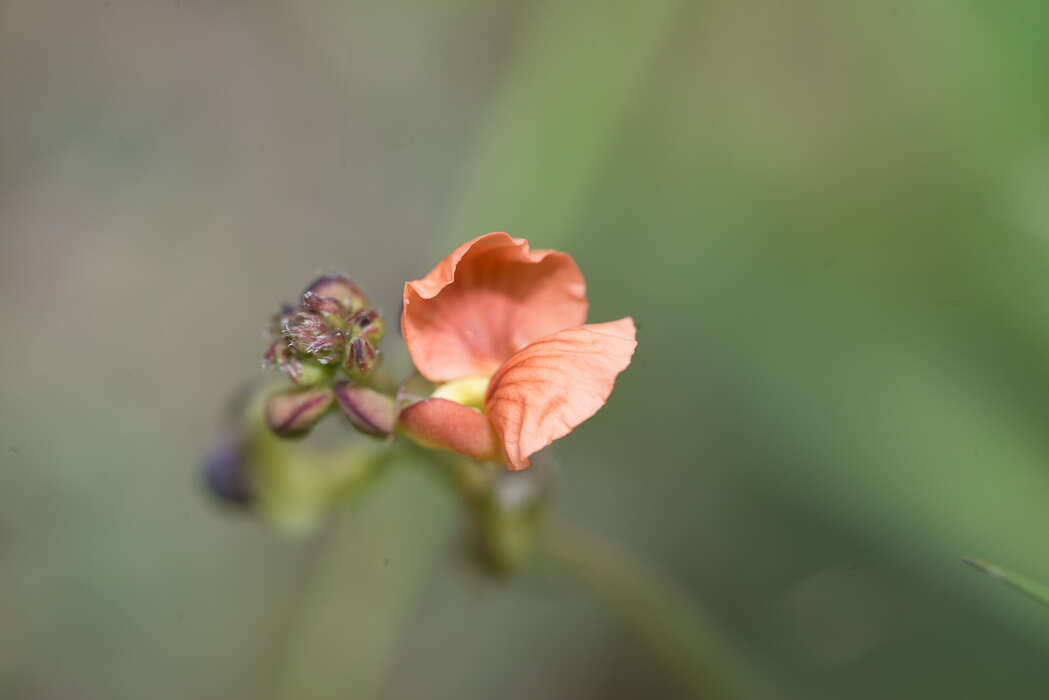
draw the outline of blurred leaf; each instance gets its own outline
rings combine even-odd
[[[998,580],[1028,596],[1044,605],[1049,605],[1049,587],[1012,572],[978,559],[964,558],[963,562],[967,565]]]
[[[456,244],[493,229],[531,238],[538,247],[565,240],[579,223],[580,214],[608,157],[616,135],[636,101],[656,55],[668,35],[681,0],[654,0],[644,3],[591,0],[569,2],[548,0],[531,9],[531,18],[511,65],[501,77],[499,91],[481,126],[478,141],[466,165],[466,178],[445,228],[445,241]]]

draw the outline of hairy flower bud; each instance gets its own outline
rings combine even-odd
[[[264,357],[264,366],[274,365],[294,383],[301,386],[310,386],[319,383],[329,376],[329,372],[317,361],[299,356],[282,336],[273,342]]]
[[[345,319],[349,314],[347,310],[340,301],[330,297],[321,297],[306,291],[303,298],[303,307],[309,311],[320,315],[328,324],[342,328],[345,324]]]
[[[340,356],[345,346],[345,337],[342,330],[327,323],[321,315],[306,311],[299,311],[283,319],[282,333],[294,351],[300,354],[312,357],[322,364],[328,364]]]
[[[275,336],[265,356],[265,363],[275,365],[296,384],[304,387],[330,383],[334,374],[340,366],[349,378],[358,381],[370,374],[379,363],[379,344],[384,334],[384,325],[381,316],[371,308],[368,299],[358,287],[344,276],[328,275],[318,279],[305,290],[299,306],[284,306],[274,319],[271,329]]]
[[[334,396],[332,389],[328,387],[319,387],[311,389],[286,391],[270,396],[265,405],[265,420],[270,429],[280,437],[294,437],[306,434],[326,412],[333,402]]]
[[[303,293],[304,304],[308,305],[319,303],[313,300],[322,299],[331,299],[336,301],[343,307],[346,317],[362,309],[369,307],[370,303],[367,297],[359,287],[347,278],[341,275],[325,275],[314,281]]]

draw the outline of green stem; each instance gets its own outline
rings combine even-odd
[[[773,689],[762,679],[755,666],[718,628],[714,621],[678,586],[607,541],[552,513],[546,512],[539,533],[538,548],[567,568],[607,606],[620,616],[660,663],[689,694],[695,697],[734,699],[775,697]],[[479,494],[471,490],[470,462],[449,454],[419,449],[437,469],[430,470],[464,498],[468,507],[476,507]]]
[[[1022,593],[1044,605],[1049,605],[1049,587],[1015,573],[977,559],[963,557],[962,561],[969,566],[977,570],[1003,582],[1008,586]]]
[[[309,545],[309,549],[299,566],[298,575],[292,583],[289,595],[277,622],[275,631],[271,633],[271,650],[269,663],[260,669],[258,676],[260,683],[254,694],[255,697],[270,697],[274,700],[280,700],[284,675],[286,671],[286,661],[294,651],[294,642],[300,634],[299,628],[302,624],[303,610],[315,585],[324,560],[329,556],[335,524],[329,523]]]
[[[610,543],[550,513],[542,533],[541,546],[548,555],[566,567],[625,622],[658,660],[692,696],[707,698],[766,698],[774,695],[770,686],[759,680],[753,665],[725,636],[707,614],[671,581],[648,568]]]
[[[546,513],[539,530],[538,549],[567,568],[625,623],[689,695],[706,698],[770,698],[774,694],[755,672],[754,667],[718,629],[715,623],[676,585],[603,539],[595,536],[553,514]],[[351,679],[343,676],[340,683],[327,684],[317,659],[336,647],[345,630],[332,630],[327,625],[347,613],[339,611],[346,599],[346,587],[361,578],[362,571],[333,557],[334,552],[377,547],[375,531],[390,533],[392,525],[366,531],[333,524],[308,564],[296,605],[288,611],[286,664],[277,664],[271,681],[277,697],[290,697],[306,687],[324,697],[344,689]],[[371,474],[383,473],[391,462],[424,463],[431,468],[423,470],[459,494],[474,515],[482,516],[497,474],[489,474],[461,457],[418,447],[407,440],[372,457]],[[412,527],[414,545],[423,560],[429,560],[435,551],[433,537],[418,537],[418,530]],[[373,690],[382,674],[373,670],[365,684],[357,680],[358,690]],[[377,545],[392,552],[407,547],[406,540]],[[390,503],[376,508],[379,513],[398,512],[396,505]],[[429,492],[422,480],[414,501]],[[479,516],[478,526],[484,528],[492,523]],[[333,546],[333,532],[346,541]],[[404,595],[398,595],[394,610],[403,605]],[[337,461],[341,456],[337,451],[326,456]],[[367,503],[366,510],[376,509],[375,503]],[[396,577],[384,584],[388,591]],[[391,633],[387,647],[396,639]],[[337,666],[335,657],[327,659]]]
[[[441,545],[450,535],[456,524],[454,505],[429,480],[413,470],[391,469],[380,485],[350,511],[342,509],[330,525],[308,566],[285,624],[287,640],[271,674],[272,698],[308,698],[320,700],[375,697],[391,670],[399,640],[430,571],[443,552]]]

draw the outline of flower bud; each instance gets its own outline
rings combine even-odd
[[[328,364],[341,355],[345,344],[345,337],[339,327],[331,327],[320,314],[306,311],[299,311],[284,317],[282,325],[282,334],[295,352],[312,357],[321,364]]]
[[[245,506],[251,502],[251,492],[245,456],[240,436],[231,434],[222,437],[214,444],[203,461],[201,473],[205,484],[209,491],[218,498],[232,505]]]
[[[345,327],[345,320],[350,314],[340,301],[330,297],[323,297],[307,292],[303,298],[303,307],[308,310],[321,316],[327,324],[340,328]]]
[[[385,436],[392,432],[395,420],[395,414],[393,398],[367,387],[355,386],[345,382],[341,382],[335,385],[335,397],[346,418],[359,430],[370,435]]]
[[[264,366],[274,365],[294,383],[301,386],[311,386],[319,383],[329,376],[328,370],[317,361],[297,355],[284,338],[279,338],[270,345],[264,358]]]
[[[367,338],[376,348],[384,338],[384,321],[381,315],[375,309],[365,309],[354,314],[349,318],[348,329],[349,337],[353,339],[358,337]]]
[[[362,290],[355,284],[347,278],[341,275],[325,275],[314,281],[303,293],[303,297],[305,305],[317,304],[317,299],[332,299],[338,302],[344,308],[346,316],[369,306],[370,302]]]
[[[346,373],[351,379],[358,380],[362,379],[372,372],[378,364],[378,353],[372,345],[365,340],[359,338],[349,344],[345,366]]]
[[[319,387],[311,389],[285,391],[270,396],[265,405],[265,420],[270,429],[280,437],[294,437],[306,434],[326,412],[333,402],[334,396],[332,389],[328,387]]]
[[[350,379],[360,380],[372,372],[379,363],[379,344],[384,334],[383,318],[370,307],[370,303],[362,291],[346,277],[330,275],[319,278],[304,291],[300,305],[295,307],[285,305],[277,315],[271,328],[276,336],[266,354],[266,364],[274,364],[299,386],[312,386],[330,382],[336,368],[342,367]]]
[[[368,309],[355,313],[348,321],[347,332],[348,336],[345,369],[348,376],[352,379],[358,380],[367,376],[379,365],[379,346],[384,336],[384,323],[380,314],[376,310]]]

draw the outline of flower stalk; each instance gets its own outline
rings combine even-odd
[[[773,687],[763,679],[757,668],[719,628],[706,612],[670,580],[643,565],[638,559],[618,549],[611,543],[556,515],[549,514],[541,529],[540,545],[543,553],[559,564],[615,613],[690,697],[729,700],[772,698],[776,696]]]

